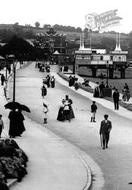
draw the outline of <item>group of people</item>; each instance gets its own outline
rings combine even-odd
[[[50,68],[49,64],[43,63],[38,62],[38,63],[35,64],[35,68],[38,68],[40,72],[48,72],[49,73],[50,72]]]
[[[47,88],[52,87],[50,88],[55,88],[55,77],[54,76],[50,76],[49,73],[44,80],[43,78],[43,84],[47,85]]]
[[[78,90],[79,88],[78,78],[77,78],[74,76],[70,75],[69,78],[69,87],[70,87],[74,86],[75,90]]]
[[[75,118],[75,117],[72,106],[73,102],[69,97],[68,95],[65,95],[65,99],[62,100],[62,103],[59,109],[57,119],[59,121],[64,121],[68,120],[70,123],[71,119]]]
[[[50,88],[55,88],[55,77],[53,76],[47,75],[45,79],[43,79],[43,83],[41,89],[41,94],[43,98],[47,95],[47,88],[52,87]],[[47,86],[46,87],[46,85],[47,85]]]
[[[107,86],[104,84],[103,80],[100,84],[97,82],[96,81],[96,85],[94,89],[93,96],[95,97],[99,97],[103,98],[104,96],[103,91]]]

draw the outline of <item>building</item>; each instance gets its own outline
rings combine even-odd
[[[79,50],[75,51],[75,73],[78,74],[79,72],[79,68],[82,67],[87,67],[91,69],[92,73],[92,77],[96,77],[98,68],[99,69],[106,69],[109,76],[109,78],[113,78],[113,76],[114,70],[118,69],[120,72],[120,76],[121,78],[125,78],[125,70],[127,67],[128,66],[127,61],[127,57],[128,51],[122,51],[120,45],[120,38],[119,36],[116,40],[116,46],[115,50],[108,53],[107,52],[105,49],[99,49],[85,48],[84,45],[84,38],[82,39],[80,39],[80,46]]]

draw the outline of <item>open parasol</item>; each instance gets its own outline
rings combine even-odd
[[[31,112],[28,106],[22,104],[21,103],[20,108],[22,111]]]
[[[13,110],[18,109],[20,109],[21,105],[20,103],[16,102],[9,102],[3,106],[7,109]]]

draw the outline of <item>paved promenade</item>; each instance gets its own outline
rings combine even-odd
[[[34,160],[36,160],[36,167],[38,167],[38,162],[45,164],[38,156],[40,152],[36,143],[40,136],[44,137],[43,134],[49,135],[49,145],[51,141],[55,144],[57,142],[52,141],[53,138],[59,138],[57,146],[51,146],[50,150],[54,154],[49,154],[48,161],[51,155],[55,158],[50,163],[56,160],[60,167],[65,166],[63,172],[68,170],[67,177],[63,179],[64,183],[61,180],[65,175],[56,178],[56,172],[54,176],[49,175],[47,171],[51,171],[53,174],[52,167],[51,170],[47,169],[45,175],[40,172],[43,177],[47,176],[47,184],[51,176],[55,187],[65,185],[64,189],[86,189],[90,184],[90,175],[89,165],[94,176],[93,187],[94,185],[94,190],[109,190],[114,189],[127,190],[132,188],[128,184],[131,180],[131,147],[132,142],[131,137],[131,123],[132,113],[122,107],[117,111],[113,109],[113,103],[104,99],[98,98],[93,98],[93,94],[80,89],[76,92],[72,86],[69,90],[67,82],[51,71],[51,75],[54,75],[58,84],[54,91],[52,88],[48,89],[48,94],[46,98],[50,105],[49,122],[46,128],[43,127],[42,122],[43,113],[42,115],[41,110],[43,100],[40,94],[40,90],[42,82],[43,74],[34,69],[34,65],[32,63],[29,68],[18,71],[17,82],[17,89],[16,96],[16,100],[31,106],[32,111],[32,115],[31,119],[26,118],[25,123],[27,130],[20,139],[16,139],[21,145],[26,152],[30,154],[34,156],[34,159],[30,165],[29,172],[31,167],[31,175],[28,175],[29,179],[26,177],[20,185],[16,186],[16,190],[22,190],[26,184],[28,188],[28,182],[32,182],[29,180],[35,179],[35,176],[39,176],[36,169],[32,170],[31,166],[35,166]],[[76,119],[69,124],[68,122],[61,123],[56,121],[57,109],[65,93],[69,93],[74,101],[74,108],[76,115]],[[108,113],[113,122],[113,127],[110,148],[104,152],[99,145],[98,133],[100,121],[104,113]],[[95,100],[98,105],[97,122],[93,126],[89,121],[90,112],[88,108],[92,100]],[[62,138],[55,135],[50,131],[55,129],[70,139],[71,144]],[[29,143],[31,148],[32,140],[34,145],[39,152],[36,159],[36,154],[28,147]],[[46,154],[42,153],[44,158],[47,154],[47,140],[44,148],[44,143],[41,145],[46,152]],[[70,155],[61,156],[61,152],[69,151],[69,147],[71,151]],[[65,158],[68,161],[69,167],[74,172],[74,176],[64,162]],[[55,148],[59,148],[60,152],[59,158],[56,159],[56,153]],[[37,121],[36,125],[36,130],[32,130],[33,120]],[[75,166],[75,172],[73,170],[74,162],[80,167]],[[46,164],[41,172],[45,173]],[[71,159],[72,155],[77,162]],[[36,178],[36,186],[39,181]],[[62,145],[62,150],[60,149],[60,145]],[[55,189],[52,184],[51,188]],[[46,183],[46,187],[50,189]],[[41,133],[38,133],[38,128]],[[32,133],[33,138],[30,137]],[[91,160],[90,154],[93,158]],[[27,123],[29,119],[30,123]],[[42,139],[39,141],[43,142]],[[76,181],[75,184],[72,182]],[[68,175],[70,171],[70,175]]]
[[[53,190],[51,189],[58,190],[58,189],[65,190],[85,190],[90,186],[91,182],[91,176],[90,169],[87,162],[83,157],[83,153],[75,147],[63,139],[57,136],[40,124],[37,123],[25,116],[25,121],[26,131],[22,137],[15,138],[15,139],[22,149],[25,151],[29,158],[28,169],[28,174],[21,183],[16,184],[11,187],[11,189],[15,190],[22,190],[26,189],[39,190],[45,189],[46,190]],[[0,112],[3,116],[5,127],[2,136],[3,138],[8,137],[9,124],[8,115],[10,110],[5,110],[4,106],[7,101],[4,95],[3,87],[0,85]],[[31,80],[27,80],[26,84],[30,89],[32,84]],[[24,69],[18,71],[21,73],[24,72]],[[26,95],[24,100],[27,101]],[[33,100],[32,104],[34,104],[34,98]],[[23,86],[25,83],[23,80]]]

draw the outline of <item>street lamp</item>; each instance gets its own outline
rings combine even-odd
[[[106,62],[107,74],[106,83],[106,87],[108,87],[108,83],[109,75],[109,61]]]

